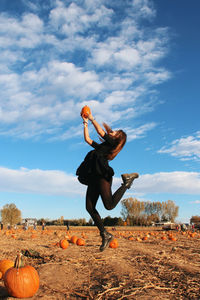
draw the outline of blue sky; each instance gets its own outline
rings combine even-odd
[[[104,120],[115,129],[122,128],[127,132],[128,140],[123,150],[110,164],[115,170],[113,192],[121,183],[120,174],[130,172],[140,172],[140,177],[123,198],[135,197],[139,200],[148,201],[162,201],[173,200],[179,207],[179,220],[188,222],[191,216],[200,214],[200,147],[199,96],[200,42],[199,35],[200,21],[199,16],[200,2],[196,0],[189,2],[185,0],[168,1],[128,0],[109,1],[101,0],[47,1],[15,0],[11,1],[1,0],[0,5],[0,185],[0,207],[8,203],[14,203],[22,212],[23,217],[30,217],[55,219],[63,215],[65,219],[84,218],[88,220],[89,216],[85,209],[85,187],[78,182],[75,173],[77,168],[90,148],[83,140],[83,129],[80,113],[82,106],[86,104],[90,106],[95,117],[101,125]],[[121,204],[112,211],[105,211],[100,199],[97,207],[102,216],[120,216]],[[89,130],[92,138],[98,142],[97,135],[90,124]]]

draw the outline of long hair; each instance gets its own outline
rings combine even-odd
[[[111,150],[108,154],[107,156],[108,160],[113,160],[117,154],[121,151],[126,142],[127,137],[126,133],[122,130],[117,130],[117,132],[115,136],[112,136],[112,138],[116,140],[116,147]],[[107,134],[108,134],[112,133],[112,129],[105,123],[103,123],[103,125],[106,130]]]

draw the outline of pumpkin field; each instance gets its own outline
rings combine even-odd
[[[126,227],[107,228],[115,236],[114,248],[107,247],[103,253],[99,251],[101,240],[98,232],[95,227],[71,227],[69,231],[62,227],[47,227],[43,232],[40,228],[36,230],[30,229],[25,231],[21,229],[0,231],[0,260],[10,260],[14,262],[18,253],[22,253],[26,265],[34,267],[38,273],[40,282],[36,292],[30,299],[92,299],[96,300],[107,299],[200,299],[200,232],[189,232],[163,231],[158,229]],[[16,299],[9,294],[4,281],[10,269],[5,274],[0,273],[0,299]],[[15,289],[19,289],[16,283],[13,283]],[[34,288],[34,284],[30,285],[29,289]]]

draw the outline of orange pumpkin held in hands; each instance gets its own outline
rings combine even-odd
[[[82,109],[81,112],[81,116],[85,117],[83,118],[88,118],[89,114],[91,114],[91,110],[90,110],[89,106],[85,105]]]
[[[14,262],[8,259],[2,259],[4,260],[0,260],[0,274],[1,272],[0,276],[0,280],[2,278],[8,269],[14,266]]]
[[[39,287],[39,277],[38,273],[35,268],[29,265],[24,266],[23,262],[22,261],[22,255],[21,253],[17,255],[17,256],[14,267],[11,268],[7,270],[4,276],[4,282],[5,286],[7,289],[10,296],[18,298],[28,298],[33,296],[37,291]]]

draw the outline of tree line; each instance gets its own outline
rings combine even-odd
[[[168,202],[152,202],[140,201],[133,197],[122,200],[121,205],[122,203],[122,209],[121,213],[123,217],[124,221],[125,219],[127,223],[127,225],[148,226],[152,224],[152,223],[167,222],[167,221],[174,222],[178,214],[179,207],[175,205],[175,203],[171,200],[166,201]]]
[[[178,214],[179,207],[175,205],[175,204],[171,199],[166,202],[154,202],[140,201],[135,198],[130,197],[126,199],[122,200],[121,205],[122,205],[122,209],[121,213],[122,217],[113,217],[108,216],[102,219],[105,226],[121,226],[125,225],[134,226],[148,226],[153,224],[151,223],[168,222],[166,221],[174,222]],[[4,205],[0,212],[0,217],[1,221],[4,225],[8,224],[12,226],[16,224],[21,224],[22,221],[21,212],[14,203]],[[92,219],[90,219],[87,222],[85,218],[75,219],[70,219],[66,220],[62,215],[59,219],[51,220],[46,219],[42,218],[37,220],[37,225],[42,225],[44,222],[48,227],[48,225],[81,226],[90,226],[94,225]],[[192,216],[190,219],[190,224],[200,224],[200,216]]]
[[[93,220],[91,218],[87,221],[85,218],[73,219],[64,219],[64,217],[60,217],[59,219],[51,220],[44,219],[44,218],[37,220],[37,224],[39,225],[43,225],[41,224],[44,223],[48,226],[53,226],[51,225],[58,226],[93,226],[94,224]],[[124,222],[122,218],[120,217],[114,217],[108,216],[102,219],[104,226],[123,226],[124,224]]]

